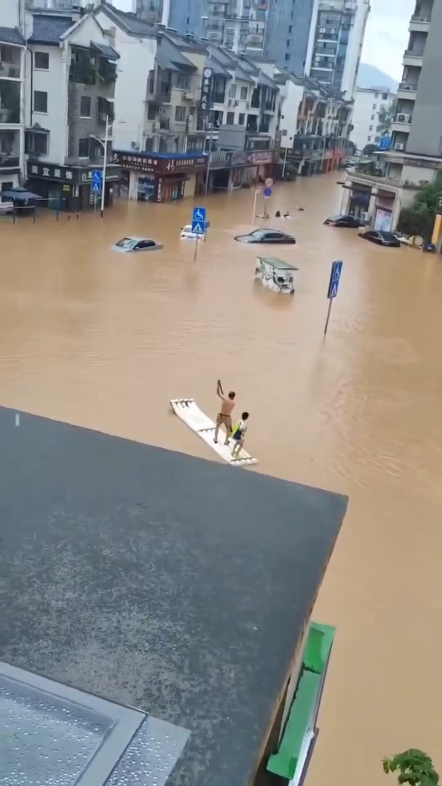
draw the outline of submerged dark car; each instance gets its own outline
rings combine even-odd
[[[234,238],[237,241],[245,243],[285,244],[295,244],[296,240],[293,236],[278,230],[272,229],[259,229],[244,235],[239,235]]]
[[[365,224],[363,220],[350,215],[338,215],[327,218],[323,224],[337,227],[352,228],[363,228]]]
[[[400,242],[398,238],[394,233],[380,230],[370,230],[360,234],[360,236],[365,239],[377,244],[385,246],[400,247]]]

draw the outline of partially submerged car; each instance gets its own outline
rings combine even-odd
[[[396,247],[400,247],[400,241],[394,233],[388,231],[378,230],[370,230],[360,234],[360,237],[374,243],[385,246]]]
[[[363,220],[350,215],[338,215],[327,218],[324,222],[324,224],[336,227],[351,228],[362,228],[365,226],[365,222]]]
[[[136,237],[132,236],[123,238],[110,248],[113,250],[122,253],[137,252],[157,250],[163,247],[161,244],[149,238]]]
[[[248,243],[282,244],[296,244],[296,239],[291,235],[275,229],[258,229],[246,234],[236,236],[234,239],[239,242]]]
[[[197,236],[203,238],[205,237],[206,232],[203,233],[196,233],[192,231],[192,225],[190,224],[183,227],[180,232],[180,237],[185,238],[196,239]],[[205,222],[206,231],[210,225],[210,221]]]

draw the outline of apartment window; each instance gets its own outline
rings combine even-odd
[[[91,96],[82,96],[80,100],[80,118],[91,118]]]
[[[388,95],[387,93],[383,93],[382,96],[382,100],[388,100]]]
[[[234,84],[232,84],[229,89],[229,97],[232,98],[236,98],[236,96],[237,86]]]
[[[372,109],[375,110],[376,110],[377,106],[378,105],[374,104],[373,105]]]
[[[375,115],[373,113],[371,116],[371,120],[374,120],[375,119]]]
[[[379,143],[380,139],[379,135],[378,137],[377,135],[374,140],[375,143]]]
[[[293,25],[289,25],[288,32],[291,33],[292,33],[293,27]]]
[[[238,124],[240,125],[244,125],[245,123],[245,115],[244,113],[240,113],[238,117]]]
[[[286,53],[285,55],[285,59],[286,61],[290,60],[290,53]]]
[[[46,114],[48,110],[47,92],[39,91],[34,91],[34,106],[33,108],[34,112],[44,113]]]
[[[87,138],[83,138],[79,139],[78,156],[80,158],[89,158],[89,147],[90,141],[89,137],[85,137]]]
[[[241,101],[242,100],[247,100],[248,94],[248,88],[246,87],[241,87],[240,94]]]
[[[49,53],[39,52],[34,52],[34,65],[35,69],[45,70],[49,70]]]
[[[379,95],[379,94],[377,91],[375,94],[375,99],[378,99]]]
[[[186,118],[186,108],[183,106],[176,106],[175,111],[175,121],[178,122],[185,122]]]
[[[148,120],[154,121],[156,119],[157,115],[157,108],[155,104],[149,102],[148,107]]]
[[[186,90],[190,90],[190,81],[189,77],[181,75],[177,75],[176,83],[176,87],[179,89]]]
[[[371,142],[372,137],[370,136],[368,136],[367,139],[368,142]]]
[[[227,125],[233,125],[234,123],[234,112],[227,112],[227,119],[226,121]]]
[[[373,126],[371,124],[369,127],[369,131],[372,131],[373,130]]]
[[[288,48],[290,47],[291,41],[290,39],[287,39],[286,46]]]

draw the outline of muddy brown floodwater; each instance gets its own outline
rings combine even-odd
[[[409,747],[423,747],[441,770],[440,721],[442,714],[441,626],[442,502],[442,387],[441,383],[442,263],[435,257],[410,250],[383,249],[359,239],[353,230],[325,227],[322,220],[339,209],[341,190],[334,175],[277,186],[270,209],[292,209],[293,219],[267,222],[294,232],[299,245],[277,249],[277,254],[300,268],[295,298],[274,294],[253,283],[256,247],[237,244],[232,235],[251,229],[252,191],[215,196],[206,201],[212,228],[195,264],[192,241],[179,239],[179,228],[190,220],[191,202],[163,205],[118,203],[101,222],[98,216],[84,214],[78,221],[42,216],[35,225],[23,218],[16,227],[2,218],[0,228],[0,404],[213,459],[210,452],[168,409],[170,397],[193,396],[206,412],[216,414],[215,380],[237,389],[239,405],[251,411],[248,446],[260,458],[259,471],[349,494],[349,511],[316,605],[314,618],[337,625],[337,634],[320,721],[321,732],[308,779],[309,786],[371,785],[385,783],[380,759]],[[108,247],[121,237],[131,235],[149,235],[164,243],[164,251],[137,255],[114,254]],[[328,278],[332,259],[344,260],[341,288],[333,308],[328,337],[323,339]],[[303,214],[293,211],[297,202],[306,206]]]

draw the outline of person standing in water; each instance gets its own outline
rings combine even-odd
[[[240,420],[232,436],[233,445],[232,454],[232,458],[237,458],[240,452],[244,445],[245,437],[247,430],[248,426],[249,412],[243,412]]]
[[[220,380],[218,380],[216,391],[217,395],[221,400],[220,410],[216,419],[216,425],[214,438],[214,442],[217,443],[219,431],[221,425],[225,425],[226,435],[225,443],[227,446],[232,433],[232,412],[235,405],[235,391],[229,391],[227,398],[224,394]]]

